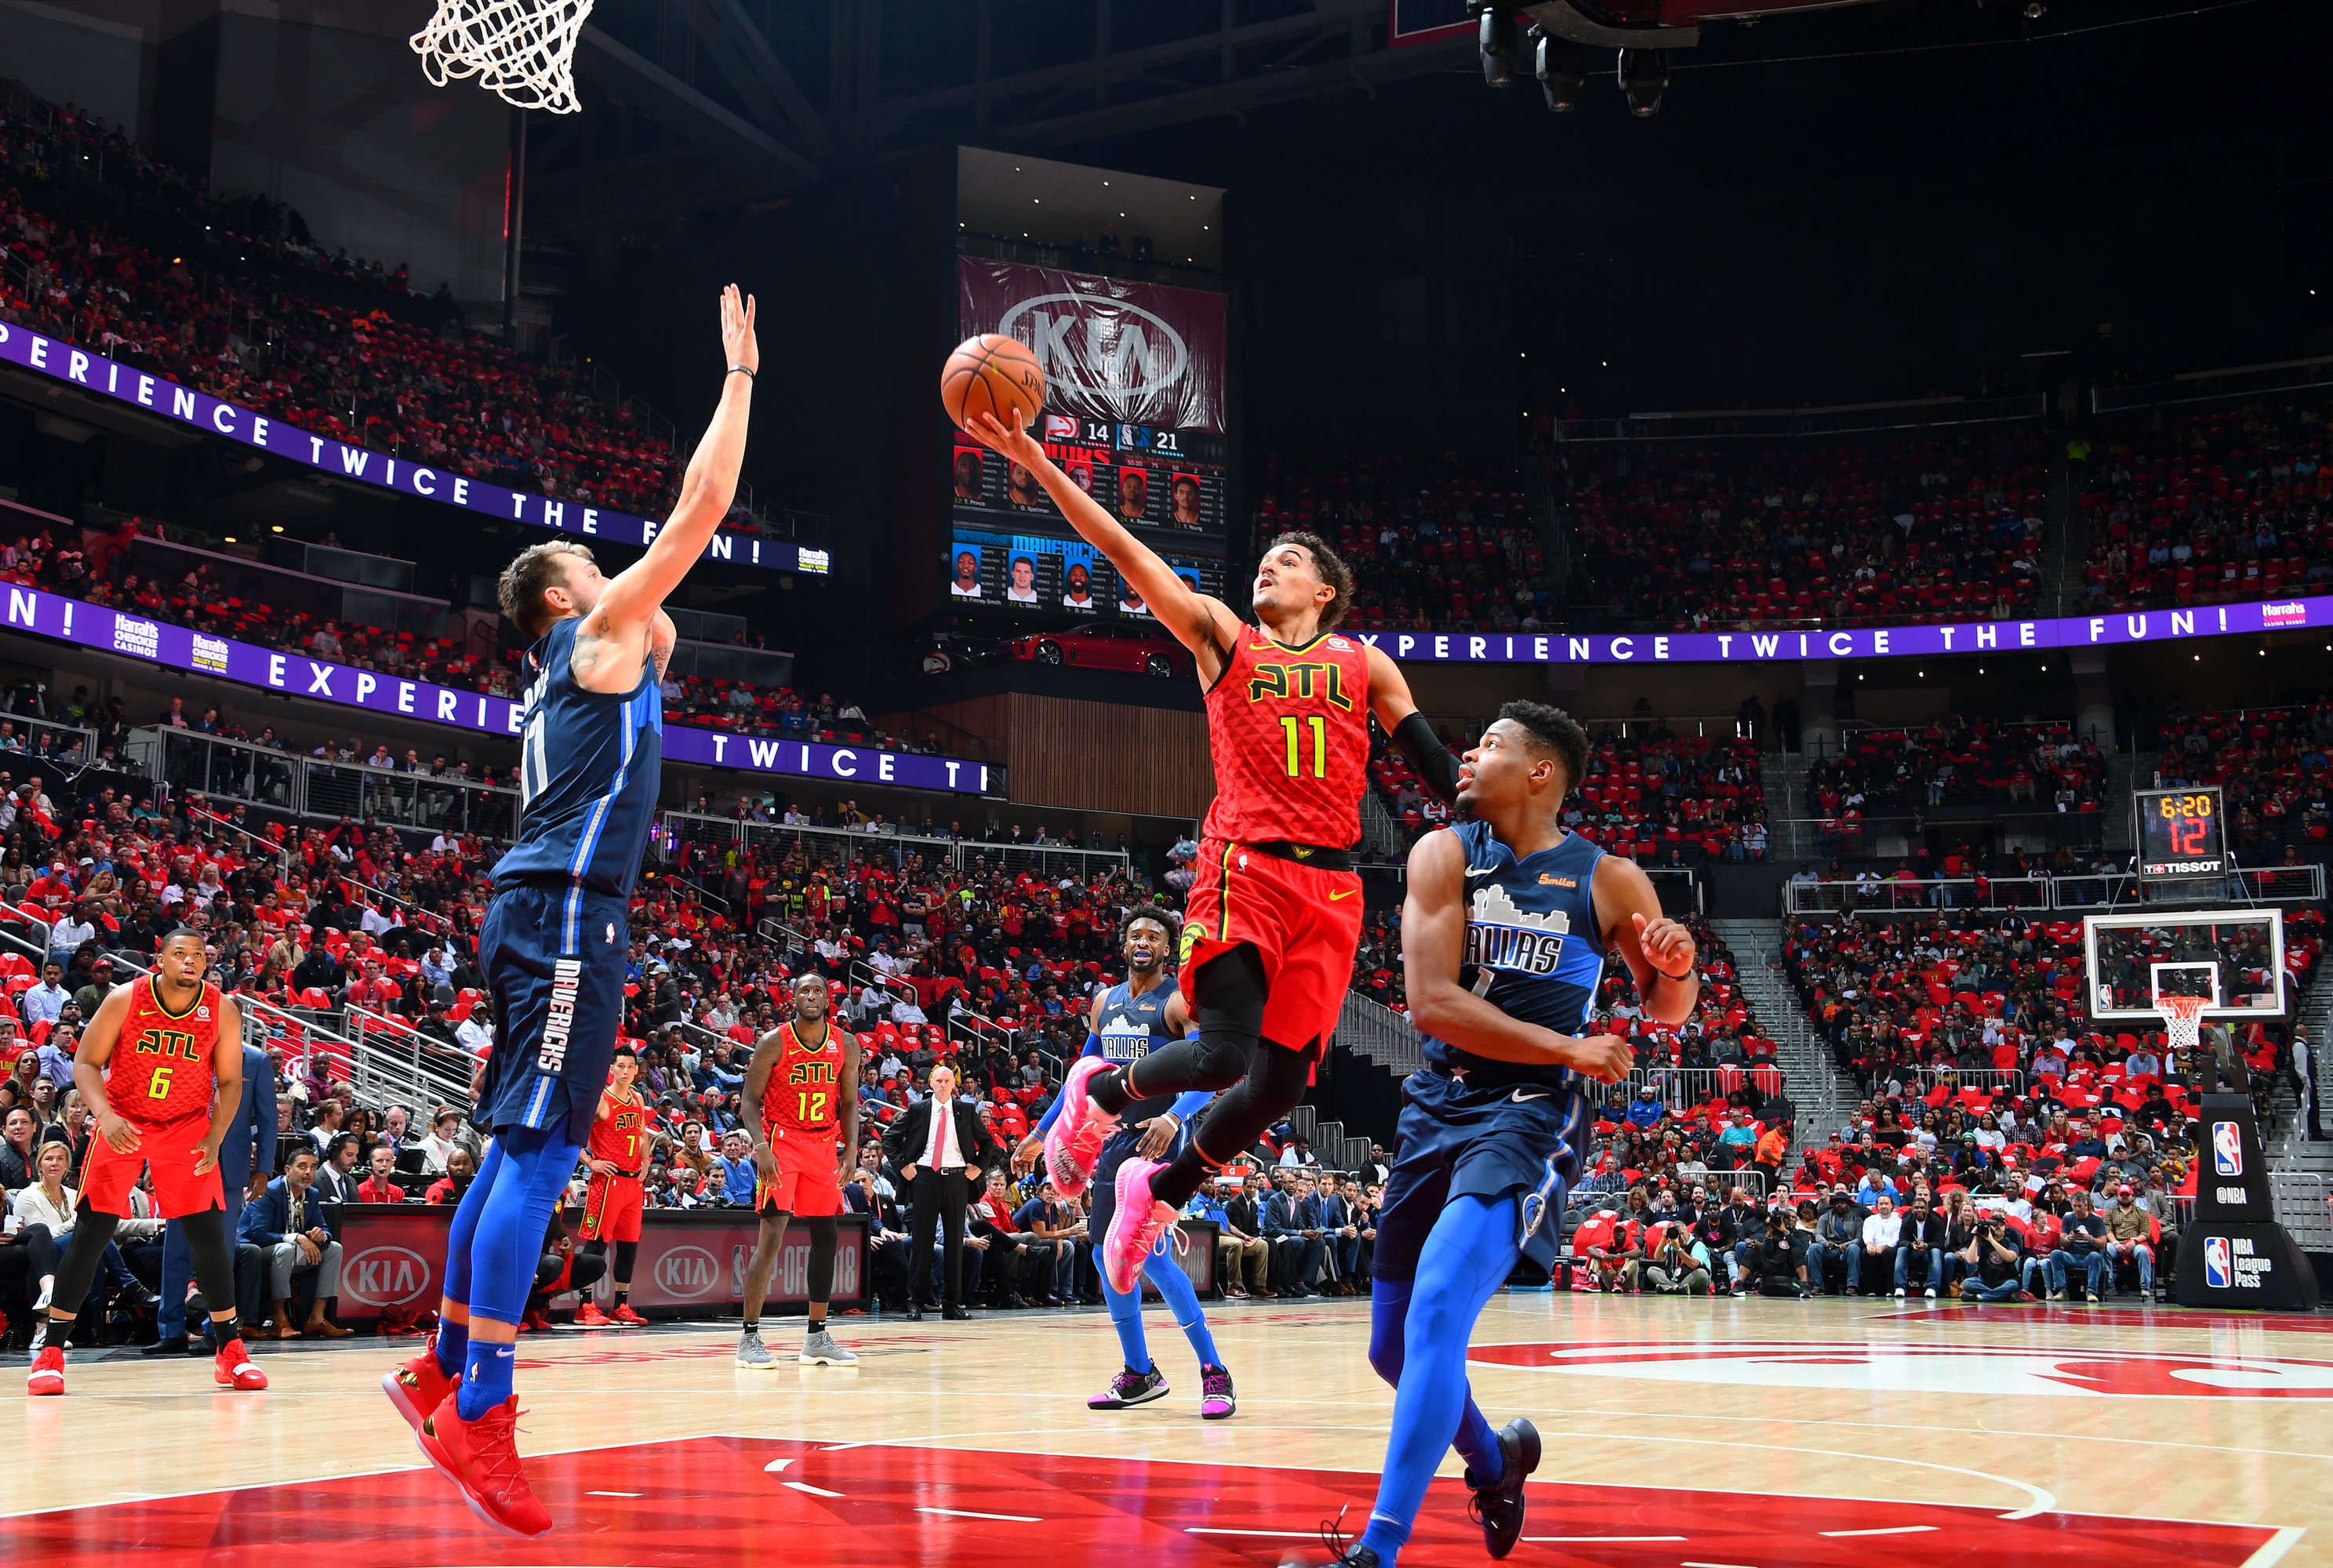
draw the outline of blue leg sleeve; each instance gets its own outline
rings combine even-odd
[[[1155,1255],[1146,1262],[1144,1275],[1157,1287],[1204,1368],[1221,1364],[1212,1335],[1190,1278],[1170,1255]]]
[[[479,1169],[456,1209],[450,1227],[448,1252],[443,1288],[443,1299],[467,1304],[473,1277],[472,1249],[480,1219],[504,1162],[499,1139],[488,1143]],[[468,1329],[466,1322],[441,1321],[436,1342],[436,1355],[441,1370],[450,1377],[460,1377],[466,1370],[468,1350]]]
[[[574,1171],[581,1146],[570,1140],[565,1117],[550,1128],[509,1127],[495,1142],[503,1159],[482,1169],[462,1207],[466,1209],[481,1189],[487,1190],[470,1239],[468,1302],[473,1320],[483,1317],[514,1325],[521,1320],[533,1286],[552,1209]],[[458,1405],[464,1420],[475,1420],[510,1397],[514,1355],[509,1345],[471,1340]]]
[[[1472,1328],[1483,1305],[1507,1277],[1517,1257],[1517,1209],[1512,1197],[1493,1205],[1470,1195],[1451,1200],[1425,1242],[1403,1319],[1395,1409],[1383,1478],[1361,1541],[1377,1552],[1384,1568],[1393,1568],[1442,1455],[1454,1440],[1481,1479],[1493,1479],[1501,1468],[1495,1439],[1474,1403],[1464,1375],[1464,1357]],[[1372,1362],[1383,1370],[1373,1334]]]
[[[1149,1372],[1153,1364],[1147,1344],[1141,1316],[1139,1289],[1132,1293],[1120,1293],[1112,1288],[1105,1271],[1100,1280],[1109,1316],[1119,1339],[1123,1361],[1128,1368],[1138,1372]]]

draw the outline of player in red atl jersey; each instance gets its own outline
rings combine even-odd
[[[1351,868],[1373,715],[1442,798],[1455,798],[1459,763],[1426,723],[1393,660],[1376,646],[1336,634],[1355,588],[1349,567],[1316,534],[1285,532],[1267,543],[1251,588],[1254,626],[1190,585],[1051,462],[1037,441],[984,414],[971,422],[970,433],[1033,474],[1080,535],[1102,551],[1164,626],[1193,653],[1204,689],[1217,796],[1208,811],[1186,912],[1180,981],[1199,1026],[1199,1039],[1166,1045],[1125,1067],[1086,1057],[1070,1069],[1046,1151],[1055,1176],[1081,1185],[1127,1105],[1147,1095],[1224,1089],[1202,1127],[1170,1165],[1130,1158],[1118,1168],[1117,1209],[1099,1259],[1117,1291],[1131,1292],[1156,1238],[1208,1174],[1240,1154],[1295,1104],[1329,1042],[1350,976],[1363,913],[1360,880]]]
[[[86,1158],[78,1217],[45,1305],[46,1315],[35,1327],[28,1392],[57,1396],[64,1391],[63,1344],[141,1174],[151,1170],[154,1218],[181,1221],[203,1296],[212,1306],[216,1382],[231,1389],[264,1390],[268,1381],[245,1353],[235,1307],[235,1279],[218,1163],[220,1149],[241,1100],[243,1056],[239,1009],[204,977],[207,961],[203,935],[182,926],[163,937],[152,974],[114,989],[101,1004],[74,1055],[74,1085],[97,1120]]]
[[[604,1315],[588,1296],[574,1320],[581,1326],[642,1326],[646,1321],[629,1307],[628,1297],[640,1237],[645,1200],[643,1174],[648,1159],[648,1106],[632,1092],[638,1071],[638,1053],[627,1045],[616,1050],[608,1084],[599,1102],[585,1155],[592,1173],[588,1185],[581,1234],[588,1254],[604,1257],[612,1242],[613,1312]]]
[[[794,981],[792,1018],[759,1039],[742,1084],[742,1117],[760,1133],[754,1151],[758,1182],[754,1203],[760,1216],[756,1246],[744,1281],[743,1329],[735,1358],[739,1366],[763,1371],[777,1364],[759,1335],[760,1313],[792,1217],[802,1217],[810,1233],[807,1336],[798,1360],[804,1364],[855,1366],[858,1357],[836,1343],[826,1327],[840,1215],[844,1212],[837,1144],[855,1152],[858,1146],[859,1047],[855,1037],[834,1027],[830,1017],[830,992],[825,977],[809,972]]]

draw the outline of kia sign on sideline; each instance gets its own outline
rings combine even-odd
[[[1226,307],[1224,295],[970,256],[959,257],[960,330],[966,335],[994,332],[1018,339],[1032,348],[1048,380],[1048,408],[1112,423],[1221,433],[1224,430]]]
[[[443,1270],[454,1209],[449,1206],[350,1204],[341,1208],[343,1257],[339,1318],[361,1323],[394,1311],[435,1310],[442,1294]],[[751,1257],[758,1223],[752,1210],[718,1209],[685,1211],[647,1210],[630,1300],[642,1310],[721,1312],[742,1304],[744,1269]],[[840,1217],[831,1299],[839,1305],[862,1305],[869,1297],[864,1217]],[[791,1229],[767,1299],[774,1306],[802,1304],[807,1298],[808,1229],[799,1221]],[[604,1302],[611,1295],[604,1279],[598,1294]],[[580,1211],[570,1211],[571,1227],[580,1224]]]

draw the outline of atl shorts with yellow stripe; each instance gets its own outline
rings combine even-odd
[[[643,1181],[638,1175],[607,1175],[594,1171],[588,1185],[581,1233],[582,1239],[618,1242],[640,1240],[645,1200]]]
[[[1187,1004],[1195,1010],[1204,998],[1205,968],[1211,960],[1243,943],[1254,946],[1262,959],[1267,989],[1263,1037],[1317,1060],[1325,1055],[1349,985],[1364,913],[1360,876],[1349,869],[1325,869],[1246,846],[1209,839],[1192,864],[1195,880],[1186,904],[1180,981]]]

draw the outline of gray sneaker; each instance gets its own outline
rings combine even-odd
[[[852,1366],[858,1364],[859,1357],[835,1342],[828,1329],[821,1327],[807,1335],[798,1360],[802,1364]]]
[[[754,1370],[772,1370],[778,1364],[764,1344],[759,1331],[744,1331],[741,1334],[734,1358],[738,1367]]]

